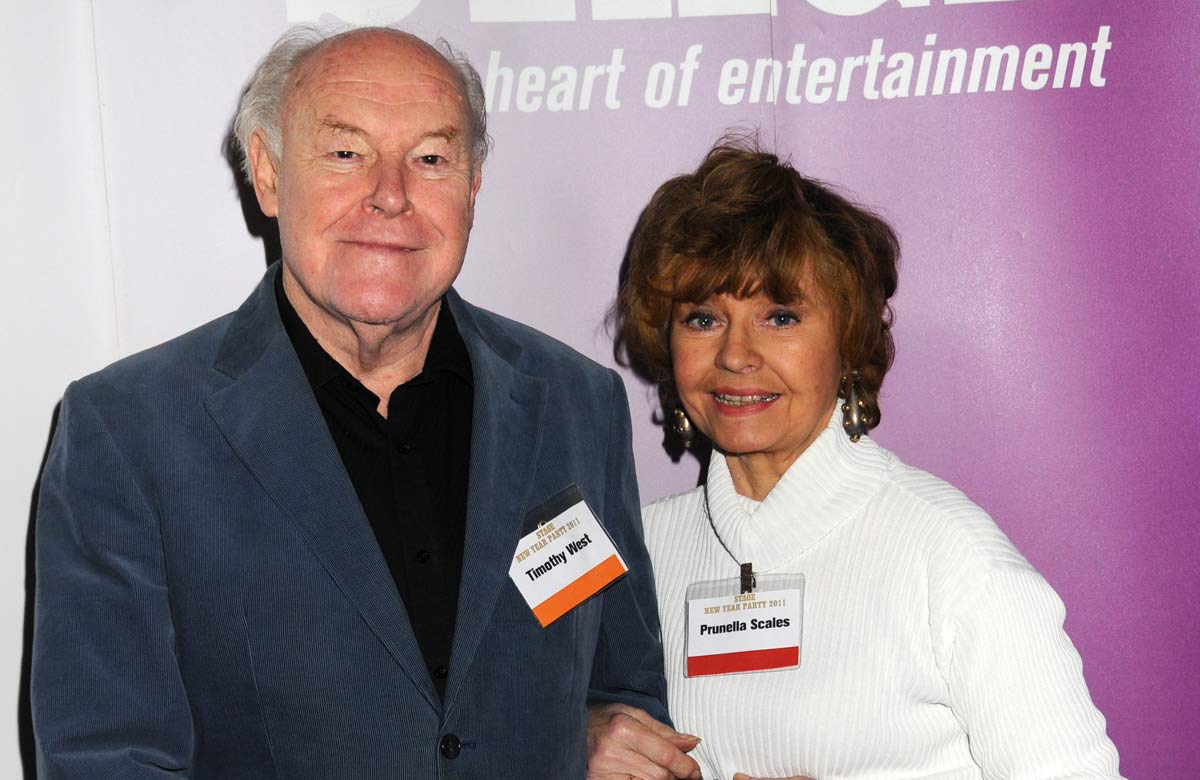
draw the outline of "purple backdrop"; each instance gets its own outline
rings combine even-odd
[[[724,127],[753,127],[801,170],[839,185],[890,218],[901,236],[904,254],[896,314],[897,361],[885,387],[879,440],[906,460],[951,481],[987,509],[1061,594],[1089,683],[1130,777],[1191,779],[1200,775],[1194,743],[1200,703],[1188,683],[1200,661],[1195,645],[1200,590],[1194,577],[1199,496],[1197,401],[1200,281],[1193,258],[1200,251],[1195,41],[1200,30],[1200,7],[1193,3],[933,0],[924,8],[909,0],[782,0],[777,13],[681,18],[700,3],[677,0],[660,4],[669,19],[593,19],[613,2],[426,2],[403,22],[416,32],[443,35],[463,47],[490,80],[496,150],[487,168],[467,268],[459,286],[471,299],[526,320],[611,365],[611,344],[602,326],[626,240],[642,207],[661,180],[692,167]],[[689,488],[696,480],[696,463],[671,464],[661,450],[649,389],[628,374],[643,500]],[[879,90],[909,52],[914,66],[906,97],[870,99],[869,54],[880,38]],[[990,92],[986,60],[971,91],[970,64],[977,47],[1016,46],[1012,88],[1006,90],[1003,66]],[[962,90],[933,95],[939,51],[959,47],[968,59]],[[782,80],[777,100],[752,100],[755,59],[780,59]],[[646,76],[670,72],[675,88],[662,108],[647,106]],[[1073,59],[1054,88],[1061,44],[1081,43],[1079,86],[1072,87]],[[534,8],[574,8],[574,21],[533,21]],[[697,43],[690,94],[680,106],[686,51]],[[838,100],[846,57],[865,55]],[[596,66],[588,109],[580,106],[587,65]],[[918,89],[920,59],[927,52],[933,67],[925,90]],[[745,90],[738,98],[734,58],[747,62]],[[502,8],[525,21],[484,21]],[[786,67],[801,43],[806,67]],[[655,2],[623,4],[645,15]],[[624,67],[613,83],[613,49]],[[865,11],[843,16],[826,12],[832,7]],[[906,91],[895,74],[888,88]]]

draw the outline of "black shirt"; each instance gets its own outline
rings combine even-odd
[[[283,290],[280,273],[276,278],[275,293],[282,322],[308,379],[341,458],[388,565],[438,694],[444,695],[456,614],[464,542],[473,396],[471,361],[448,307],[443,300],[424,366],[420,374],[394,389],[388,401],[386,419],[377,412],[379,399],[321,347],[292,307]]]

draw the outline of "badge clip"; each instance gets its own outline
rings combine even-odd
[[[756,581],[754,576],[752,563],[744,563],[740,565],[740,592],[743,594],[754,592],[756,585]]]

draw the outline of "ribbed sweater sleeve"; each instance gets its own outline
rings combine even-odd
[[[1060,598],[1037,572],[1028,568],[997,569],[961,605],[946,627],[945,636],[952,646],[946,671],[951,707],[968,736],[971,753],[988,780],[1078,780],[1114,777],[1117,764],[1116,750],[1105,735],[1105,719],[1092,704],[1082,673],[1082,661],[1063,629],[1065,609]]]

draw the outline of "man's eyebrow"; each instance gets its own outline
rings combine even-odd
[[[445,126],[423,134],[422,139],[439,138],[451,143],[463,134],[461,130],[457,125],[445,125]]]
[[[361,128],[345,122],[331,115],[327,115],[318,123],[320,129],[356,136],[365,136],[366,132]]]

